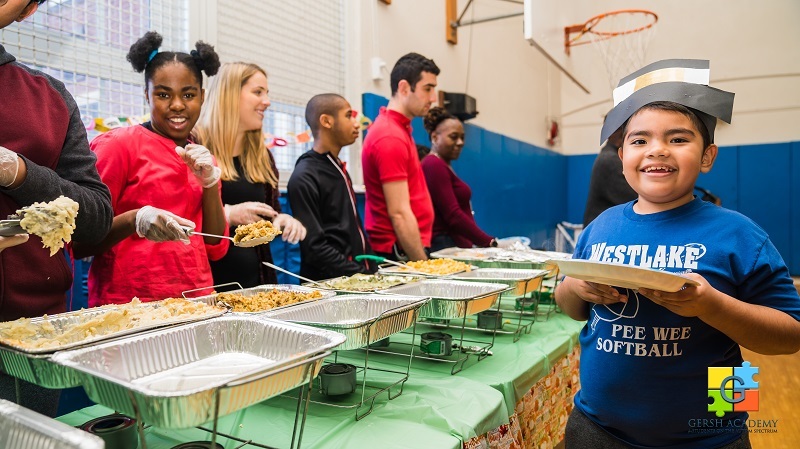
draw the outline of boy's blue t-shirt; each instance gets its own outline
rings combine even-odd
[[[629,290],[627,304],[593,305],[587,324],[580,333],[581,355],[581,389],[575,399],[576,407],[613,435],[636,447],[683,448],[715,448],[740,438],[742,424],[748,415],[744,412],[728,412],[721,419],[708,410],[708,367],[741,367],[742,358],[739,346],[725,335],[696,318],[682,317]],[[633,211],[633,202],[611,208],[602,214],[583,231],[576,245],[575,258],[635,265],[677,273],[695,272],[703,276],[714,288],[742,301],[781,310],[800,321],[800,299],[784,262],[764,230],[742,214],[696,199],[686,205],[657,214],[639,215]]]

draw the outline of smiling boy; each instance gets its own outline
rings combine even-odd
[[[654,63],[623,79],[615,91],[615,106],[604,126],[602,140],[621,127],[624,141],[619,151],[626,180],[638,194],[638,199],[605,211],[583,231],[576,246],[574,258],[629,264],[679,273],[699,283],[673,293],[645,289],[627,290],[566,277],[555,292],[557,302],[571,318],[588,321],[581,333],[581,390],[575,397],[575,409],[567,422],[566,448],[624,447],[695,448],[750,448],[746,426],[707,426],[698,430],[692,422],[722,422],[710,411],[709,396],[713,389],[708,380],[709,367],[740,367],[743,362],[739,345],[763,354],[790,354],[800,349],[800,301],[786,266],[765,231],[745,216],[693,197],[696,177],[711,170],[718,151],[713,138],[717,117],[730,122],[734,95],[708,86],[708,61],[668,60]],[[742,411],[725,413],[725,422],[746,422],[747,414]]]

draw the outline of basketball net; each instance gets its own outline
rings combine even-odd
[[[642,10],[621,10],[606,13],[593,17],[583,24],[570,26],[565,28],[565,45],[568,53],[571,46],[581,45],[590,43],[599,53],[605,66],[611,91],[615,88],[620,79],[644,66],[647,49],[654,34],[658,18],[656,14],[650,11]],[[570,37],[574,33],[578,34],[574,37]]]

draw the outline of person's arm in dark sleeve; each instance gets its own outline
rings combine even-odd
[[[311,178],[311,174],[307,172],[298,172],[297,166],[287,186],[289,201],[294,217],[303,223],[307,231],[306,238],[300,242],[302,261],[314,267],[321,273],[356,273],[364,271],[364,266],[354,261],[350,260],[342,253],[327,243],[322,225],[321,210],[326,206],[321,203],[321,196],[317,185]]]
[[[276,186],[272,191],[272,194],[270,198],[266,198],[266,203],[272,207],[278,214],[282,213],[279,198],[280,194],[279,187],[279,181]],[[269,162],[272,170],[275,175],[277,181],[279,173],[274,156],[270,150],[266,150],[269,157]]]
[[[70,112],[70,123],[55,171],[36,164],[21,155],[26,168],[25,180],[15,188],[3,192],[23,207],[38,201],[50,201],[61,195],[70,198],[80,204],[76,219],[76,228],[71,239],[78,242],[96,243],[102,240],[110,230],[113,214],[109,189],[101,180],[95,165],[97,159],[90,149],[84,126],[80,118],[80,113],[75,102],[69,94],[64,92],[64,97]]]
[[[438,159],[423,164],[423,170],[434,207],[435,211],[443,218],[447,226],[448,232],[452,235],[462,236],[477,246],[484,247],[490,246],[492,238],[478,227],[473,217],[467,214],[460,208],[453,189],[451,179],[452,173],[446,164]]]

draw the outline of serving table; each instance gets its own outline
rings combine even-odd
[[[303,448],[377,447],[388,448],[426,447],[432,448],[499,447],[511,438],[524,448],[552,447],[561,439],[573,396],[578,389],[576,340],[584,323],[574,321],[560,313],[555,313],[548,321],[538,323],[514,344],[512,335],[498,335],[491,357],[453,377],[448,366],[415,357],[402,395],[393,400],[376,404],[372,413],[360,421],[354,420],[351,411],[313,404],[309,406],[302,443]],[[297,404],[296,399],[277,397],[220,418],[217,423],[218,441],[227,449],[265,447],[285,448],[290,446]],[[203,425],[204,429],[164,430],[153,427],[144,430],[149,449],[169,449],[187,441],[210,440],[211,425]],[[99,416],[110,414],[114,411],[102,406],[92,406],[60,417],[59,421],[76,426]],[[390,355],[370,353],[370,364],[392,370],[404,361]],[[340,360],[363,358],[357,351],[341,351]]]

